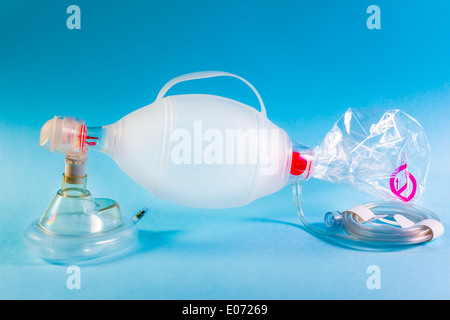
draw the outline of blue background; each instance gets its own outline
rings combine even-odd
[[[94,196],[113,198],[120,203],[123,213],[128,216],[147,204],[152,213],[140,223],[140,241],[134,253],[106,264],[81,267],[81,290],[68,290],[66,267],[49,264],[30,254],[22,243],[22,232],[31,221],[39,218],[61,183],[64,161],[63,155],[50,153],[39,147],[39,131],[43,123],[55,115],[66,115],[84,118],[89,126],[113,123],[133,110],[153,102],[160,88],[173,77],[190,72],[208,70],[228,71],[246,78],[257,88],[265,102],[269,118],[301,143],[314,147],[348,107],[399,108],[419,120],[427,133],[432,150],[432,160],[425,192],[419,204],[436,211],[447,228],[450,220],[448,205],[450,110],[450,25],[448,19],[449,1],[167,1],[30,1],[2,0],[0,7],[0,299],[393,299],[450,299],[449,233],[429,244],[395,252],[367,252],[345,249],[320,240],[303,230],[297,217],[289,188],[240,208],[225,210],[201,210],[180,206],[154,197],[125,175],[108,155],[90,153],[88,168],[88,187]],[[345,186],[312,180],[304,184],[304,210],[311,221],[321,221],[325,212],[348,208],[374,199]],[[257,101],[248,88],[235,79],[217,78],[178,85],[171,93],[210,93],[226,96],[256,107]],[[373,3],[381,7],[381,30],[368,30],[366,8]],[[73,3],[81,8],[81,30],[68,30],[66,8]],[[381,271],[381,290],[369,290],[366,285],[369,265],[378,265]]]

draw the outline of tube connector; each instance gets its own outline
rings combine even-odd
[[[293,181],[304,180],[308,180],[311,176],[314,166],[314,155],[313,150],[309,147],[293,142],[292,151],[290,171],[290,180]]]
[[[341,213],[342,212],[336,211],[332,212],[328,212],[325,214],[324,221],[327,226],[331,228],[339,228],[342,226],[343,222],[343,217]]]
[[[73,156],[67,155],[65,161],[64,182],[70,184],[82,184],[86,177],[86,171],[87,157],[83,156]]]

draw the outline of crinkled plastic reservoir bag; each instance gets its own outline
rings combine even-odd
[[[386,200],[398,199],[405,202],[413,202],[419,199],[425,187],[425,182],[430,160],[430,147],[424,131],[420,124],[414,119],[405,113],[399,110],[386,111],[358,109],[358,110],[349,109],[336,123],[326,136],[322,143],[314,148],[315,160],[314,177],[320,179],[336,183],[350,183],[360,190]]]

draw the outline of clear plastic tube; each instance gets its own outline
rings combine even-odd
[[[364,247],[371,248],[386,249],[424,243],[433,239],[433,235],[432,231],[429,227],[421,225],[416,225],[406,228],[399,227],[398,223],[393,219],[394,215],[399,214],[415,223],[428,219],[432,219],[440,221],[437,215],[430,210],[415,205],[396,202],[386,202],[384,201],[365,204],[377,217],[366,222],[361,222],[355,213],[348,211],[342,212],[342,228],[346,233],[333,232],[315,227],[308,222],[302,210],[301,195],[301,183],[297,182],[292,184],[294,200],[300,220],[309,231],[318,236],[333,241],[337,240],[341,244],[349,247],[358,248]]]

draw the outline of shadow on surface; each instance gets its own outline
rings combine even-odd
[[[142,253],[154,250],[158,248],[166,245],[172,241],[174,237],[183,232],[177,230],[163,231],[159,231],[139,230],[138,243],[136,247],[135,253]]]
[[[249,220],[255,222],[269,223],[273,223],[285,225],[297,228],[302,230],[329,244],[331,244],[337,247],[358,251],[373,252],[385,252],[404,251],[415,248],[425,245],[425,244],[408,245],[398,246],[379,246],[366,244],[362,242],[328,237],[323,235],[316,234],[303,225],[289,222],[270,219],[257,218],[249,219]],[[315,228],[320,229],[325,231],[324,224],[322,223],[309,223]]]

